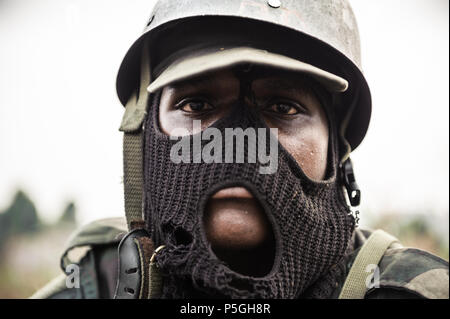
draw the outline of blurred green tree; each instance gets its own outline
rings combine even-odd
[[[49,224],[42,221],[38,216],[42,216],[37,210],[35,205],[28,195],[23,190],[18,190],[13,197],[9,207],[0,213],[0,298],[22,298],[30,296],[37,288],[42,286],[61,272],[58,263],[61,252],[61,246],[67,239],[69,235],[76,227],[76,204],[71,201],[66,204],[59,218],[55,223]],[[45,252],[44,256],[40,256],[41,252]],[[23,260],[31,260],[24,264]]]
[[[69,202],[67,205],[58,221],[58,224],[62,223],[63,224],[75,224],[76,222],[76,207],[74,202]]]
[[[36,207],[30,198],[22,190],[18,190],[15,195],[10,206],[2,213],[0,215],[0,254],[4,245],[10,236],[28,233],[33,233],[40,230],[42,224],[37,213]]]

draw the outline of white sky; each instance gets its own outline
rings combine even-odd
[[[0,0],[0,210],[8,206],[17,187],[23,188],[36,203],[39,210],[48,221],[57,218],[67,201],[74,199],[78,205],[80,222],[84,223],[99,218],[123,215],[122,168],[122,135],[118,131],[123,110],[115,94],[115,76],[123,55],[142,30],[154,2],[146,0],[109,1],[105,0]],[[359,24],[362,43],[363,65],[373,96],[373,115],[367,138],[353,156],[356,176],[363,193],[362,211],[374,214],[383,211],[403,213],[430,212],[443,216],[448,215],[449,195],[449,2],[445,0],[351,0]]]

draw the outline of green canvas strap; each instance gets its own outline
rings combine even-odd
[[[125,208],[126,217],[129,231],[133,229],[132,225],[137,223],[142,220],[142,195],[143,187],[142,164],[142,132],[138,132],[136,133],[125,133],[123,141],[124,180]]]
[[[141,78],[139,91],[132,94],[127,103],[121,125],[120,130],[124,132],[123,147],[124,183],[124,192],[125,212],[129,230],[134,229],[133,225],[142,225],[143,217],[143,139],[143,124],[147,111],[149,96],[147,91],[147,87],[150,82],[150,72],[147,46],[144,46],[144,51],[142,55],[141,68]]]
[[[150,260],[149,267],[149,279],[148,298],[146,299],[156,299],[160,298],[162,290],[163,280],[162,281],[162,276],[155,260],[155,257],[158,252],[162,250],[165,246],[161,244],[154,252]]]
[[[378,265],[386,250],[391,244],[399,241],[395,238],[382,230],[375,230],[361,248],[355,259],[339,296],[339,299],[363,299],[367,291],[366,281],[369,275],[366,270],[368,265],[375,264],[373,265]]]

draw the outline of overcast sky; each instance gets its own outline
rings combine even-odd
[[[106,0],[0,0],[0,210],[6,208],[18,186],[28,192],[48,221],[55,219],[68,200],[75,200],[79,209],[79,220],[84,223],[98,218],[123,215],[121,135],[118,130],[123,110],[115,94],[115,75],[122,58],[132,42],[140,33],[150,13],[153,1],[137,0],[110,1]],[[402,213],[428,212],[448,216],[449,166],[449,19],[448,0],[352,0],[352,4],[360,27],[363,66],[373,95],[373,115],[367,138],[353,155],[357,180],[363,192],[362,211],[371,214],[388,211]]]

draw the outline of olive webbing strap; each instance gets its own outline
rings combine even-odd
[[[363,299],[368,289],[366,282],[369,275],[366,268],[370,265],[378,265],[386,250],[391,244],[398,241],[396,238],[387,233],[382,230],[375,230],[361,248],[354,261],[339,296],[339,299]]]
[[[150,82],[150,71],[147,46],[145,44],[142,55],[140,87],[138,92],[134,92],[126,104],[125,113],[122,120],[120,131],[124,131],[123,148],[124,182],[124,190],[125,212],[129,230],[134,229],[133,225],[142,225],[143,217],[143,124],[147,111],[149,96],[147,88]]]
[[[142,164],[142,132],[138,132],[136,133],[125,133],[123,140],[123,154],[124,176],[124,196],[126,218],[129,230],[131,230],[132,223],[142,220],[142,195],[143,187]]]

